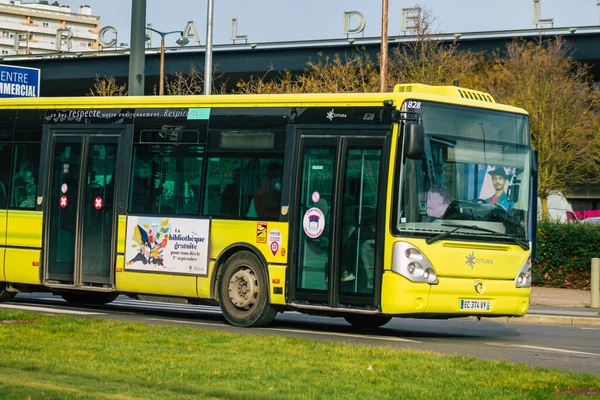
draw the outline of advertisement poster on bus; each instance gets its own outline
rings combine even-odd
[[[208,246],[210,227],[210,219],[145,217],[139,216],[128,216],[127,223],[125,258],[125,270],[198,275],[208,275]]]

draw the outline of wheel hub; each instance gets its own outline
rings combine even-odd
[[[228,289],[229,297],[233,305],[241,309],[248,310],[254,305],[258,294],[258,280],[253,270],[247,267],[243,267],[232,275],[229,281]]]

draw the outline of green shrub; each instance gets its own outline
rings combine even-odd
[[[533,285],[543,286],[568,287],[582,289],[589,289],[589,283],[592,258],[600,258],[600,224],[574,223],[563,223],[552,220],[538,221],[537,232],[537,243],[536,256],[533,263]]]

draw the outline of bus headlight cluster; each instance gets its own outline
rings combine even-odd
[[[401,275],[414,282],[422,282],[432,284],[438,284],[437,273],[427,258],[414,246],[405,242],[398,242],[394,244],[393,253],[392,270]]]
[[[529,257],[520,270],[516,277],[514,281],[516,287],[531,287],[531,257]]]

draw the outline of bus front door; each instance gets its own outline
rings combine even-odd
[[[299,149],[300,163],[298,170],[294,221],[295,245],[291,297],[292,302],[330,308],[375,308],[379,303],[380,286],[382,271],[381,254],[383,250],[382,239],[377,243],[377,227],[385,191],[384,169],[381,164],[385,138],[380,136],[366,137],[319,137],[301,136]]]
[[[102,136],[69,134],[55,134],[50,137],[48,158],[49,178],[45,197],[44,260],[44,283],[48,286],[56,285],[77,288],[87,288],[108,289],[114,286],[113,267],[116,249],[116,176],[119,135]]]

